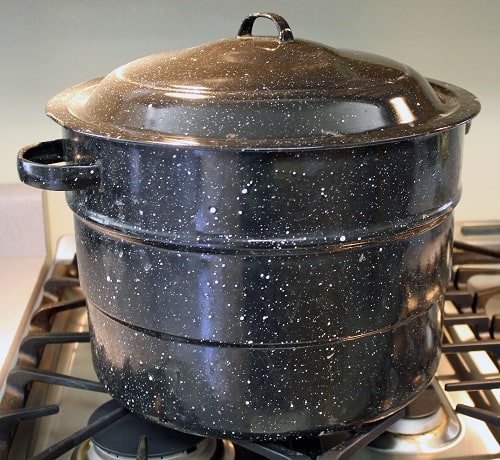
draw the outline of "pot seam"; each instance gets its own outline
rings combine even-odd
[[[158,339],[167,341],[208,347],[223,348],[271,349],[291,349],[308,348],[339,344],[358,340],[385,333],[398,328],[404,327],[409,323],[416,321],[420,318],[428,313],[431,309],[444,304],[444,297],[440,295],[440,298],[428,306],[428,308],[412,314],[400,321],[376,330],[345,337],[335,339],[319,340],[314,340],[305,342],[283,343],[284,342],[272,343],[253,342],[239,343],[221,342],[204,339],[184,337],[145,328],[141,326],[135,325],[115,317],[98,307],[92,303],[92,308],[96,309],[100,314],[117,323],[136,332]]]
[[[89,216],[84,216],[73,210],[75,218],[77,218],[93,230],[104,234],[109,238],[127,242],[131,244],[147,246],[178,252],[210,253],[234,255],[244,254],[268,256],[272,254],[293,255],[325,253],[330,253],[365,246],[383,244],[389,241],[409,239],[433,229],[445,221],[452,213],[461,196],[460,190],[449,202],[429,213],[419,216],[419,222],[415,223],[415,219],[409,219],[388,225],[383,229],[376,229],[379,235],[369,234],[365,236],[358,236],[356,240],[347,240],[344,235],[311,239],[303,238],[293,239],[277,238],[273,240],[241,239],[236,239],[220,237],[216,240],[201,241],[194,243],[184,243],[173,240],[158,240],[153,238],[145,232],[141,235],[135,228],[135,233],[124,233],[129,230],[122,221],[119,228],[97,222]]]

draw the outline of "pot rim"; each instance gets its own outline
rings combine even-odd
[[[122,142],[144,144],[156,144],[164,146],[231,150],[262,151],[337,149],[349,147],[359,147],[371,144],[391,143],[442,132],[453,128],[465,123],[469,125],[472,118],[480,112],[480,104],[476,96],[460,87],[444,82],[432,79],[427,79],[430,85],[444,103],[451,107],[449,112],[420,124],[408,123],[362,133],[325,135],[317,138],[284,138],[279,141],[275,139],[215,138],[170,135],[159,132],[108,125],[104,132],[97,123],[79,119],[70,109],[70,103],[75,97],[83,98],[87,97],[103,78],[97,78],[64,90],[48,102],[46,109],[47,115],[63,127],[82,134]]]

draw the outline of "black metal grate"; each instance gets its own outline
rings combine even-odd
[[[448,391],[466,391],[471,393],[477,407],[472,407],[460,404],[455,408],[456,412],[481,420],[487,423],[495,437],[500,443],[500,409],[495,398],[476,397],[473,392],[484,392],[500,388],[500,314],[486,315],[486,304],[494,297],[500,295],[500,285],[491,286],[471,292],[467,291],[467,282],[475,275],[500,275],[500,252],[495,249],[480,247],[460,242],[454,242],[455,249],[453,258],[455,266],[446,298],[454,304],[458,312],[456,315],[449,315],[444,318],[444,326],[448,329],[457,325],[467,325],[474,334],[473,340],[462,342],[451,342],[445,334],[445,342],[443,346],[443,352],[448,355],[453,355],[481,351],[486,352],[499,371],[499,377],[477,380],[469,379],[467,366],[459,359],[454,359],[454,369],[464,378],[460,381],[446,384],[444,388]]]

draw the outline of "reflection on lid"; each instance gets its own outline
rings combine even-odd
[[[389,102],[393,108],[399,123],[403,124],[404,123],[410,123],[415,121],[416,117],[406,100],[402,97],[395,97],[391,99],[390,98]]]

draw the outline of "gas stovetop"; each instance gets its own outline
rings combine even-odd
[[[347,431],[277,443],[256,443],[205,438],[177,432],[148,422],[128,412],[110,398],[95,377],[91,360],[85,298],[80,288],[71,236],[63,240],[31,319],[28,334],[21,344],[17,365],[9,375],[0,407],[0,459],[84,459],[139,458],[236,460],[241,459],[317,459],[454,458],[492,459],[500,455],[500,223],[457,224],[452,274],[445,304],[443,356],[436,377],[427,390],[406,408],[383,420]]]

